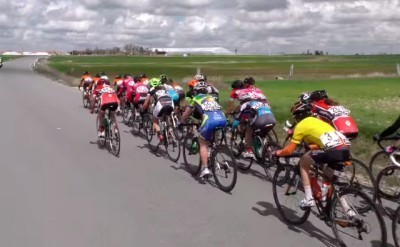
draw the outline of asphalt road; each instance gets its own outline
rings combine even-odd
[[[32,72],[31,65],[36,58],[28,57],[7,62],[0,70],[0,103],[2,107],[0,149],[0,247],[80,247],[189,246],[193,247],[216,246],[287,246],[306,247],[335,246],[332,230],[311,214],[308,223],[298,226],[289,226],[282,221],[275,206],[272,194],[272,184],[263,179],[262,171],[256,167],[247,174],[239,173],[237,185],[230,195],[208,184],[201,184],[192,178],[181,166],[181,161],[175,164],[164,157],[151,154],[146,146],[145,140],[132,136],[128,128],[120,124],[122,132],[121,154],[118,159],[91,142],[96,141],[95,117],[82,107],[80,92],[75,88],[71,88]],[[353,246],[371,246],[370,242],[359,243],[355,240]],[[391,232],[388,227],[388,240],[392,242]]]

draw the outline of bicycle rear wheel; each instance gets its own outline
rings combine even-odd
[[[101,137],[100,139],[99,135],[98,138],[97,142],[99,147],[104,148],[106,144],[106,141],[104,137]],[[96,132],[97,132],[96,134],[97,136],[99,131],[99,119],[100,118],[96,117]]]
[[[193,135],[193,133],[188,133],[183,140],[181,146],[182,144],[182,149],[184,162],[186,169],[190,174],[194,176],[198,174],[199,173],[201,169],[200,150],[200,146],[198,138]]]
[[[88,94],[84,89],[82,93],[83,107],[85,108],[89,108],[89,96]]]
[[[381,215],[378,211],[376,206],[370,198],[363,191],[350,187],[339,187],[332,201],[330,217],[331,217],[332,227],[333,232],[340,246],[350,246],[358,247],[371,246],[382,247],[387,246],[387,236],[385,223]],[[363,207],[367,203],[370,209],[368,212],[360,213],[357,209]],[[361,202],[364,205],[357,205]]]
[[[396,247],[400,247],[399,241],[400,231],[399,233],[400,227],[399,228],[400,220],[400,206],[398,206],[395,212],[394,217],[392,221],[392,233],[394,242]]]
[[[295,166],[287,165],[282,165],[276,169],[273,179],[273,194],[275,203],[279,212],[283,218],[286,222],[292,225],[296,225],[303,224],[308,218],[311,212],[310,208],[303,210],[298,205],[301,200],[305,197],[304,189],[302,183],[299,172],[299,167]]]
[[[179,160],[181,150],[179,141],[172,127],[173,126],[167,126],[167,128],[165,131],[166,133],[164,139],[164,145],[167,152],[168,156],[171,161],[176,162]]]
[[[149,147],[152,152],[156,152],[158,150],[159,146],[160,143],[156,132],[154,128],[153,123],[152,117],[148,115],[146,118],[145,123],[146,138],[148,142]]]
[[[266,177],[271,180],[273,179],[273,176],[276,170],[278,165],[276,160],[271,160],[271,156],[274,151],[279,150],[282,148],[277,143],[270,141],[263,147],[263,157],[262,162],[261,164],[264,169]],[[285,158],[279,158],[283,163],[284,164],[286,163]],[[283,181],[279,180],[277,181],[278,185],[282,185],[278,183],[280,183]]]
[[[119,156],[120,150],[120,134],[117,126],[115,122],[110,121],[110,125],[108,129],[109,135],[108,133],[110,152],[115,156]]]
[[[235,186],[237,179],[237,170],[235,158],[231,150],[225,145],[217,145],[213,151],[211,155],[211,167],[214,178],[216,183],[221,190],[225,192],[230,192]]]

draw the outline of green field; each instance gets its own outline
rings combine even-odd
[[[360,135],[354,143],[355,153],[367,160],[374,148],[371,137],[374,133],[379,132],[395,120],[399,113],[400,105],[400,79],[396,73],[396,63],[400,63],[400,55],[374,56],[299,56],[200,56],[178,57],[119,57],[105,56],[101,57],[83,56],[59,56],[50,58],[49,65],[69,75],[80,77],[83,71],[87,70],[93,74],[105,71],[111,78],[118,74],[130,73],[136,75],[145,71],[150,78],[164,73],[175,80],[186,84],[200,68],[221,91],[222,105],[226,104],[230,90],[230,83],[233,79],[242,78],[250,75],[256,78],[258,86],[263,89],[270,101],[274,113],[281,124],[290,117],[289,110],[301,92],[319,89],[326,89],[331,97],[336,99],[345,106],[350,109],[359,126]],[[287,77],[291,64],[294,64],[294,76],[289,80],[274,80],[276,76]],[[278,130],[282,129],[280,124]]]

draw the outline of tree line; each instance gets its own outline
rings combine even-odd
[[[91,49],[92,48],[87,48],[83,50],[73,50],[68,53],[71,55],[151,55],[159,53],[157,52],[159,51],[153,52],[148,48],[143,47],[138,45],[131,44],[127,44],[122,48],[118,47],[106,48],[102,49],[95,47],[97,48]]]

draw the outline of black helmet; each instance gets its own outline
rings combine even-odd
[[[326,90],[315,90],[317,91],[313,91],[310,95],[310,100],[315,101],[322,100],[320,99],[328,98],[328,94],[327,94]]]
[[[100,75],[98,73],[93,77],[100,78]]]
[[[145,73],[141,73],[139,76],[140,79],[145,78],[147,78],[147,75]]]
[[[125,74],[124,75],[124,79],[126,79],[130,77],[131,77],[131,75],[127,73]]]
[[[103,76],[107,74],[103,71],[101,74],[101,76]]]
[[[247,84],[251,85],[255,84],[255,81],[253,77],[248,77],[244,79],[244,83]]]
[[[241,80],[236,80],[232,82],[231,86],[234,90],[235,89],[243,88],[243,81]]]
[[[166,83],[168,79],[167,76],[168,75],[162,74],[162,76],[161,74],[159,78],[162,84]]]
[[[299,101],[303,103],[310,103],[310,98],[311,94],[308,92],[304,92],[300,94],[299,97]]]
[[[88,71],[84,71],[83,75],[89,75],[89,72]]]
[[[291,109],[291,113],[294,118],[298,121],[299,121],[307,117],[311,116],[312,113],[311,112],[312,107],[311,104],[305,103],[299,101],[294,104],[294,105]]]

